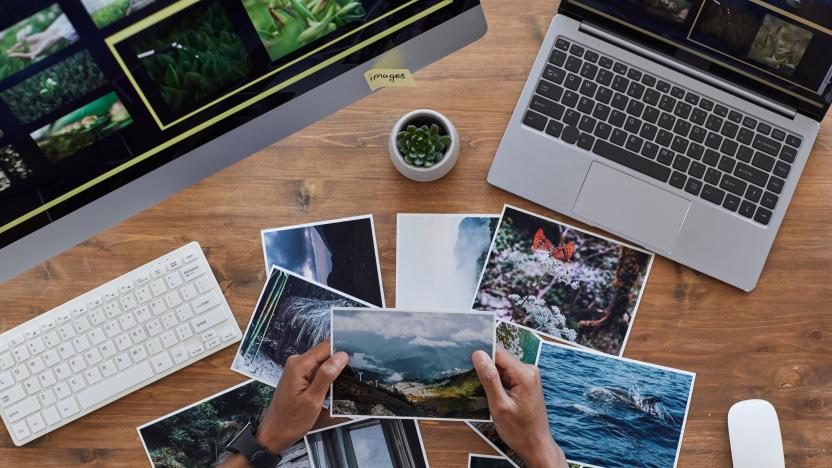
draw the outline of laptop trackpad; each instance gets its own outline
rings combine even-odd
[[[575,214],[611,231],[622,235],[660,252],[670,252],[690,206],[690,201],[597,162],[593,162],[574,207]]]

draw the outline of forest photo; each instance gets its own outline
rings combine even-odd
[[[653,258],[652,254],[506,205],[474,300],[473,309],[494,311],[498,318],[525,326],[557,339],[571,342],[617,356],[621,351],[634,318]]]
[[[257,423],[266,411],[274,393],[274,388],[256,381],[250,381],[214,395],[202,401],[156,420],[138,428],[139,435],[146,449],[151,463],[157,468],[212,467],[220,465],[230,453],[224,449],[234,436],[250,421]],[[282,452],[283,459],[272,468],[312,468],[304,442],[300,441]]]
[[[335,309],[333,311],[331,336],[333,353],[344,352],[350,356],[349,364],[334,382],[332,393],[332,416],[414,417],[446,419],[491,420],[484,391],[471,361],[471,355],[479,349],[493,356],[494,340],[494,322],[492,313],[464,311],[457,312],[409,311],[382,309]]]
[[[232,365],[233,370],[276,387],[282,375],[284,366],[289,356],[304,353],[328,337],[330,329],[330,311],[332,307],[373,307],[367,303],[345,295],[319,284],[310,281],[288,271],[273,267],[271,274],[262,292]]]

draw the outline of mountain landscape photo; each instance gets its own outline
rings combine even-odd
[[[335,382],[333,388],[333,415],[419,417],[455,419],[490,420],[485,394],[471,362],[473,352],[480,349],[492,355],[494,339],[493,315],[486,313],[412,312],[384,310],[334,309],[332,337],[334,352],[345,351],[350,357],[349,365]]]

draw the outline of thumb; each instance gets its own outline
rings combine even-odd
[[[504,407],[510,402],[507,394],[502,384],[499,372],[488,354],[478,349],[472,356],[472,360],[479,379],[484,388],[489,405],[492,411],[498,407]]]
[[[343,352],[337,352],[319,366],[314,378],[307,391],[323,400],[331,385],[340,374],[346,366],[349,360],[347,354]]]

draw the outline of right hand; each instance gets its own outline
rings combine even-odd
[[[496,429],[501,439],[518,453],[530,468],[560,468],[568,466],[564,454],[552,437],[549,426],[547,412],[543,395],[539,369],[535,366],[524,364],[501,346],[497,346],[495,360],[491,360],[487,353],[479,350],[472,355],[472,361],[486,393],[489,409]]]

